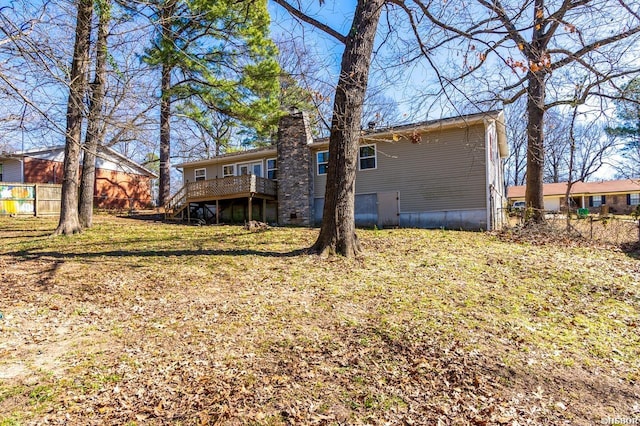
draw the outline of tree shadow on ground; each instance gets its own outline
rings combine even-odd
[[[6,253],[6,255],[13,256],[27,260],[35,260],[44,258],[51,259],[82,259],[89,260],[97,258],[111,257],[115,258],[138,257],[173,257],[196,256],[255,256],[276,258],[293,257],[310,254],[309,248],[304,248],[284,252],[270,251],[262,251],[250,249],[190,249],[144,250],[115,250],[91,252],[71,252],[39,251],[36,249],[29,249]]]
[[[628,256],[634,259],[639,260],[640,260],[640,242],[636,242],[632,243],[626,243],[621,245],[621,248],[624,253]]]

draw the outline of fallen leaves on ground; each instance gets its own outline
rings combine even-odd
[[[55,226],[48,221],[0,222],[1,230],[17,227],[0,250],[0,309],[5,318],[0,321],[0,418],[6,424],[255,425],[357,424],[458,425],[592,424],[604,417],[637,416],[639,357],[638,323],[640,267],[638,261],[617,250],[550,243],[539,246],[507,242],[488,234],[421,230],[358,231],[366,254],[359,259],[321,258],[302,252],[314,241],[315,230],[273,228],[257,234],[238,227],[191,227],[102,218],[95,228],[78,236],[51,239],[37,235]]]

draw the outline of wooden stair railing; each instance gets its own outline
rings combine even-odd
[[[173,195],[165,205],[165,219],[173,219],[186,208],[187,204],[187,185],[184,185],[180,190]]]

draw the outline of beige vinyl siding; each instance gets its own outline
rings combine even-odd
[[[205,165],[190,167],[184,169],[184,177],[183,175],[184,182],[195,182],[195,169],[206,169],[206,179],[222,178],[222,164],[215,164],[213,165]]]
[[[377,155],[377,169],[358,171],[356,177],[356,194],[361,194],[394,191],[400,191],[400,208],[402,212],[416,212],[486,208],[485,130],[483,124],[472,126],[473,127],[430,132],[423,135],[421,143],[415,144],[402,137],[397,143],[390,140],[366,141],[365,144],[376,143]],[[316,157],[314,152],[315,197],[324,197],[327,176],[317,176]]]
[[[206,180],[219,178],[223,178],[223,166],[226,165],[261,162],[263,175],[266,175],[266,159],[275,158],[277,155],[275,146],[272,147],[260,149],[255,152],[240,152],[221,157],[215,157],[209,160],[196,161],[188,165],[185,164],[183,168],[183,182],[195,182],[195,169],[206,169]]]

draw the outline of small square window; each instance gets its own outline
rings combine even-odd
[[[373,169],[377,168],[376,162],[377,164],[376,153],[376,145],[366,145],[360,147],[359,152],[359,166],[360,170]]]
[[[628,204],[632,206],[640,205],[640,193],[636,193],[634,194],[629,194],[629,202]]]
[[[223,167],[223,177],[235,176],[235,165],[226,165],[224,166]]]
[[[327,151],[322,151],[317,153],[317,174],[319,175],[323,175],[327,173],[328,162],[329,158],[329,152]]]
[[[202,168],[204,169],[195,169],[195,181],[201,181],[206,180],[206,169]]]

